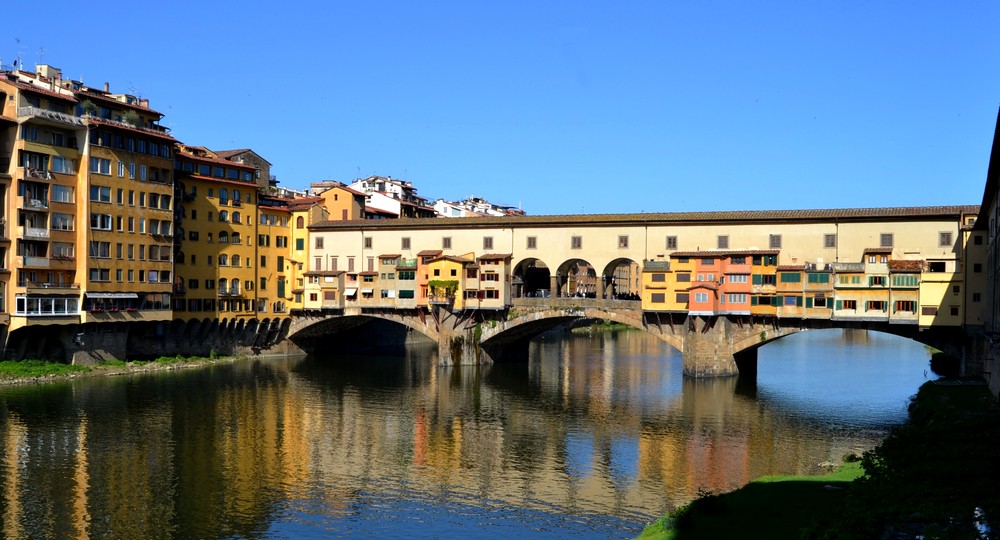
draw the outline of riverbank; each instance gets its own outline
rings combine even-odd
[[[241,356],[186,357],[180,356],[162,357],[148,361],[129,361],[113,360],[91,366],[85,366],[37,360],[7,361],[0,362],[0,386],[43,384],[99,376],[116,376],[201,367],[231,363],[248,357]]]
[[[980,533],[1000,516],[1000,458],[995,449],[1000,445],[1000,409],[983,381],[950,379],[925,383],[911,402],[907,422],[893,430],[876,449],[866,452],[860,463],[849,463],[833,474],[815,477],[761,478],[731,493],[706,495],[647,526],[639,539],[767,538],[772,539],[825,538],[994,538]]]

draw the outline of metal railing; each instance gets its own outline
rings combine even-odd
[[[29,117],[42,118],[60,122],[76,126],[85,126],[84,122],[82,118],[68,114],[32,106],[18,107],[18,117]]]

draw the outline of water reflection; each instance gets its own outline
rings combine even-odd
[[[36,387],[0,389],[2,532],[6,538],[50,537],[247,538],[323,537],[340,534],[493,537],[507,533],[519,536],[629,537],[645,522],[705,490],[728,490],[763,474],[817,472],[818,464],[876,444],[887,425],[904,418],[905,397],[915,392],[928,355],[920,348],[876,337],[863,344],[825,333],[783,340],[762,349],[758,382],[749,392],[737,379],[695,380],[682,378],[680,356],[639,331],[541,338],[532,343],[529,364],[437,368],[428,350],[402,357],[347,357],[260,360],[193,371],[79,381]]]

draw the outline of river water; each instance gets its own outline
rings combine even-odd
[[[928,352],[919,344],[877,333],[813,331],[779,340],[760,349],[757,381],[684,379],[680,355],[644,333],[632,331],[545,335],[532,342],[530,363],[449,369],[435,366],[430,351],[409,353],[405,358],[332,355],[320,358],[267,358],[228,365],[125,377],[94,378],[39,386],[0,388],[0,532],[6,538],[299,538],[406,536],[416,538],[624,538],[636,536],[646,523],[703,492],[729,490],[765,474],[819,473],[820,465],[875,446],[891,426],[905,420],[907,400],[928,377]]]

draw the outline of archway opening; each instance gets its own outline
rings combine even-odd
[[[514,297],[547,297],[550,293],[551,285],[550,270],[540,259],[530,258],[519,262],[514,269],[512,281]]]
[[[620,258],[612,261],[606,266],[601,276],[604,286],[605,298],[619,300],[641,300],[641,266],[633,260],[626,258]]]
[[[556,289],[558,297],[595,298],[603,294],[603,282],[599,281],[594,267],[586,261],[581,259],[570,259],[558,267]]]

